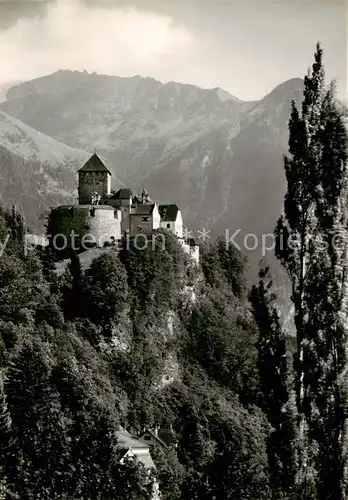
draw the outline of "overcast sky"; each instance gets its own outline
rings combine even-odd
[[[321,41],[324,50],[327,78],[338,78],[340,98],[347,99],[347,4],[344,0],[292,1],[227,1],[223,2],[185,1],[132,2],[73,0],[34,1],[20,0],[0,0],[1,38],[1,83],[5,85],[10,82],[35,78],[61,69],[84,70],[121,76],[150,76],[165,82],[172,81],[195,84],[205,88],[222,87],[243,100],[259,99],[282,81],[298,76],[303,77],[312,61],[316,42]]]

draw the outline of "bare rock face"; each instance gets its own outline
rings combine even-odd
[[[77,170],[89,156],[84,151],[72,148],[30,127],[4,112],[0,112],[0,155],[1,159],[0,172],[0,203],[6,206],[19,205],[24,210],[29,227],[39,232],[44,231],[44,215],[50,208],[63,202],[73,202],[76,198]]]

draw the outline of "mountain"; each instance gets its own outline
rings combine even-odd
[[[37,129],[74,148],[88,149],[93,144],[101,154],[112,160],[114,171],[127,182],[134,185],[140,182],[174,151],[190,144],[197,138],[203,136],[222,122],[230,123],[245,104],[220,89],[204,90],[191,85],[184,85],[173,82],[163,84],[151,78],[124,78],[68,71],[59,71],[54,74],[24,83],[9,90],[6,101],[1,105],[1,109]]]
[[[77,178],[76,171],[88,157],[88,153],[80,150],[71,148],[32,128],[0,110],[0,152],[1,158],[0,181],[1,188],[0,195],[0,203],[6,206],[10,206],[14,203],[19,205],[23,208],[30,227],[37,230],[43,230],[43,221],[37,219],[50,207],[65,201],[70,202],[76,198],[76,186]]]
[[[22,82],[18,81],[14,80],[15,81],[10,81],[5,83],[1,81],[0,82],[0,103],[6,100],[7,91],[12,87]]]
[[[243,245],[244,235],[254,232],[260,240],[260,234],[271,232],[282,208],[285,185],[282,156],[287,151],[288,123],[291,100],[301,101],[304,83],[299,77],[282,83],[260,101],[244,102],[219,88],[205,90],[194,86],[171,82],[164,84],[153,79],[140,77],[124,78],[73,71],[59,71],[53,74],[15,86],[8,91],[7,100],[0,105],[0,109],[33,127],[74,148],[89,150],[94,146],[109,162],[109,167],[114,175],[114,187],[118,187],[115,175],[135,190],[140,190],[145,183],[151,196],[161,202],[177,202],[182,209],[185,221],[190,227],[211,230],[211,235],[224,234],[227,228],[231,234],[240,228],[239,240],[244,251],[252,246],[253,240],[247,241],[247,248]],[[249,251],[254,270],[261,256],[260,246],[254,251]]]

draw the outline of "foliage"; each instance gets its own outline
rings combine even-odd
[[[345,473],[347,454],[347,351],[346,344],[348,323],[347,312],[347,180],[347,134],[342,117],[335,100],[334,87],[325,90],[321,48],[318,44],[311,73],[306,77],[302,113],[293,104],[289,127],[289,156],[285,158],[285,170],[288,188],[284,203],[284,215],[280,218],[276,229],[277,243],[277,255],[291,279],[297,338],[294,367],[296,379],[296,393],[301,447],[299,451],[300,461],[298,482],[305,486],[312,480],[316,488],[315,499],[346,499]]]
[[[116,432],[121,425],[136,436],[146,427],[162,426],[174,429],[169,447],[150,452],[157,467],[155,473],[164,500],[183,500],[187,498],[241,497],[257,490],[268,491],[267,434],[261,411],[254,411],[258,393],[256,328],[253,320],[243,303],[242,257],[216,244],[219,282],[207,281],[201,269],[192,266],[174,236],[163,230],[156,232],[156,242],[140,252],[131,241],[125,241],[119,254],[113,249],[103,249],[90,266],[84,269],[81,263],[82,256],[71,253],[65,273],[57,276],[54,254],[43,248],[25,255],[17,244],[9,244],[0,260],[0,307],[1,361],[6,375],[3,395],[0,399],[0,425],[11,422],[8,441],[4,438],[3,468],[0,478],[1,487],[24,499],[57,499],[68,500],[123,498],[131,500],[151,498],[155,477],[137,461],[120,461],[123,452],[118,445]],[[0,230],[7,234],[10,215],[0,216]],[[224,479],[223,485],[218,484],[216,473],[223,465]],[[253,426],[258,429],[256,439],[250,434]],[[166,372],[174,373],[172,379],[166,379]]]
[[[245,274],[247,261],[245,256],[231,243],[227,243],[221,236],[216,242],[207,249],[203,249],[201,258],[202,262],[202,268],[207,282],[212,286],[220,286],[226,280],[235,296],[240,298],[244,295],[246,288]]]
[[[260,270],[261,279],[258,286],[253,285],[250,296],[254,316],[259,329],[258,352],[258,367],[260,379],[261,396],[260,405],[267,417],[272,429],[268,438],[267,447],[272,495],[275,500],[289,498],[295,498],[296,487],[295,483],[296,473],[296,465],[295,442],[296,438],[295,425],[295,415],[290,396],[290,378],[287,355],[286,336],[280,324],[278,312],[275,303],[276,296],[271,292],[272,283],[268,274],[269,267]]]

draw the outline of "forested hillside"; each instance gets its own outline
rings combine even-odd
[[[56,264],[61,257],[52,246],[28,248],[26,222],[20,211],[0,209],[0,499],[47,500],[153,500],[158,483],[161,500],[347,500],[348,496],[348,380],[348,204],[348,145],[347,122],[337,101],[333,85],[326,87],[321,48],[318,43],[312,70],[304,79],[305,90],[301,109],[293,101],[289,123],[289,154],[283,159],[287,186],[283,212],[275,226],[275,254],[290,280],[295,338],[290,337],[286,321],[283,325],[269,265],[261,266],[259,283],[248,292],[245,279],[246,257],[223,237],[201,249],[198,267],[182,250],[177,238],[169,230],[154,230],[150,241],[127,237],[116,244],[93,250],[96,258],[82,267],[83,253],[70,252],[67,267]],[[121,454],[120,430],[138,438],[145,429],[159,428],[168,435],[167,446],[150,450],[156,468],[145,467],[138,459],[126,458]]]
[[[171,447],[154,455],[163,499],[212,498],[251,499],[268,497],[268,474],[266,448],[268,429],[267,419],[260,408],[255,346],[256,330],[251,314],[245,307],[244,258],[232,247],[226,250],[221,241],[202,254],[202,270],[190,265],[173,235],[165,232],[165,249],[159,244],[142,251],[123,247],[118,254],[114,250],[104,251],[83,274],[77,255],[72,255],[68,271],[58,278],[54,270],[54,259],[49,250],[23,253],[24,222],[16,210],[11,214],[1,211],[1,242],[9,233],[10,238],[0,260],[1,404],[0,414],[1,436],[1,470],[3,488],[22,499],[147,499],[152,483],[139,464],[130,463],[123,469],[117,461],[117,441],[115,433],[119,425],[136,435],[145,427],[173,428],[175,438]]]

